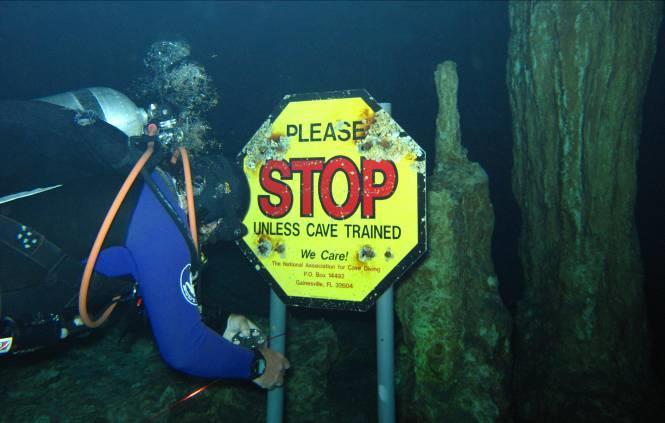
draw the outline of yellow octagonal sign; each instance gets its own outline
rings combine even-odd
[[[249,210],[243,222],[250,231],[239,243],[244,253],[267,279],[284,302],[289,305],[364,311],[426,251],[426,213],[425,152],[416,143],[365,90],[344,91],[286,96],[243,149],[241,156],[251,190]]]

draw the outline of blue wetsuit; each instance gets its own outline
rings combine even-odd
[[[102,216],[100,205],[108,206],[112,190],[104,191],[106,182],[121,183],[135,158],[128,146],[127,135],[100,119],[92,125],[79,126],[74,111],[39,101],[0,101],[0,132],[3,138],[3,154],[0,158],[0,195],[63,184],[59,188],[3,206],[2,214],[36,228],[73,257],[82,257],[88,252]],[[187,221],[166,181],[154,171],[151,177],[183,222],[177,224],[149,187],[139,178],[131,193],[141,192],[121,209],[107,241],[112,245],[101,252],[94,270],[112,277],[130,275],[137,281],[161,355],[170,366],[192,375],[215,378],[246,378],[251,375],[252,351],[236,346],[203,324],[189,278],[188,266],[191,261],[186,232],[177,227]],[[56,332],[50,330],[53,323],[60,325],[61,321],[30,323],[42,312],[41,305],[50,307],[46,313],[60,313],[61,299],[68,303],[75,291],[49,292],[52,283],[36,284],[32,277],[46,279],[46,270],[4,248],[0,258],[0,308],[9,318],[13,314],[17,321],[26,321],[28,325],[22,328],[22,336],[31,331],[35,335],[25,344],[27,350],[39,346],[46,330],[50,342]],[[8,298],[18,299],[26,292],[26,298],[3,306],[2,301]],[[73,222],[61,220],[80,215],[85,214]],[[89,185],[97,187],[99,191],[87,192]],[[2,326],[4,315],[0,315],[0,333]],[[80,192],[86,196],[81,204]],[[74,278],[69,285],[78,286]]]
[[[190,251],[181,231],[150,188],[144,182],[130,221],[124,247],[111,247],[101,251],[95,270],[112,277],[130,274],[136,279],[162,358],[172,367],[190,375],[214,378],[249,378],[251,373],[250,367],[254,358],[254,352],[233,344],[208,327],[202,322],[191,283],[189,270],[191,261]],[[164,179],[156,172],[152,172],[152,178],[180,218],[179,224],[183,225],[187,218]]]

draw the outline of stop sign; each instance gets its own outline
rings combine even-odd
[[[364,311],[371,307],[380,294],[400,277],[426,250],[426,205],[425,152],[379,105],[364,89],[320,93],[287,95],[242,150],[241,159],[250,187],[250,208],[243,222],[250,232],[238,243],[245,254],[287,305]]]

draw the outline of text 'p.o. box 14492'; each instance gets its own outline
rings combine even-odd
[[[256,269],[268,279],[276,292],[287,305],[365,311],[426,251],[426,205],[425,152],[364,89],[343,91],[286,96],[243,149],[240,156],[250,185],[250,207],[243,222],[250,232],[238,243]]]

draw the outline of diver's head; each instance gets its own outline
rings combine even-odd
[[[249,207],[249,185],[240,165],[220,154],[216,155],[208,155],[195,159],[192,164],[192,169],[195,180],[194,185],[197,219],[200,224],[200,235],[202,243],[212,243],[224,240],[237,240],[246,235],[247,230],[242,221]]]

